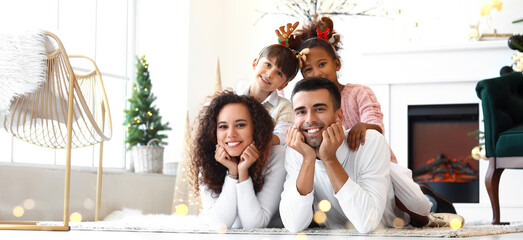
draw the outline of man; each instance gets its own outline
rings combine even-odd
[[[361,233],[367,233],[373,231],[381,224],[388,227],[402,227],[410,223],[411,216],[397,207],[393,188],[390,177],[390,153],[388,144],[382,135],[374,130],[367,130],[365,143],[356,151],[350,151],[345,141],[347,132],[342,127],[342,112],[340,108],[341,98],[340,93],[336,85],[328,80],[320,77],[305,78],[296,84],[291,97],[294,114],[294,126],[287,130],[285,165],[287,175],[280,205],[280,214],[285,227],[292,232],[299,232],[310,225],[314,213],[319,210],[318,203],[322,200],[327,200],[333,206],[328,211],[324,209],[326,217],[325,225],[329,228],[345,228],[349,222]],[[425,225],[430,223],[428,216],[420,216],[426,219]]]

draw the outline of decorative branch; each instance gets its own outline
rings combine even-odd
[[[275,7],[278,11],[276,12],[256,11],[261,13],[260,17],[255,21],[254,25],[256,25],[258,21],[268,15],[281,15],[293,17],[307,24],[311,22],[317,16],[329,15],[344,16],[382,16],[387,15],[387,11],[383,11],[380,6],[384,0],[374,0],[374,3],[362,10],[357,10],[357,8],[361,6],[360,2],[367,4],[371,0],[345,0],[341,1],[337,0],[280,0]]]

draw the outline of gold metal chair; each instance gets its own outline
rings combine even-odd
[[[100,145],[97,179],[95,217],[95,221],[99,221],[101,195],[103,142],[109,140],[112,134],[112,125],[108,102],[101,77],[101,73],[93,60],[87,57],[79,55],[67,55],[64,46],[57,36],[49,32],[43,32],[56,47],[52,51],[48,50],[46,62],[47,69],[45,82],[35,91],[29,94],[15,98],[12,102],[9,114],[4,119],[4,128],[15,137],[30,143],[53,149],[66,149],[64,200],[63,226],[40,226],[35,222],[6,222],[0,223],[0,229],[29,230],[48,230],[65,231],[69,230],[69,203],[71,160],[71,149],[93,145],[99,143]],[[68,58],[78,58],[85,59],[92,64],[94,70],[83,73],[75,73]]]

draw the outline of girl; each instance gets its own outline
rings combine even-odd
[[[264,108],[255,98],[243,95],[239,96],[230,91],[225,91],[213,99],[210,104],[204,107],[200,113],[198,129],[191,155],[190,172],[196,193],[201,195],[203,209],[200,216],[210,224],[224,225],[228,228],[256,228],[268,226],[271,219],[277,211],[285,177],[285,171],[283,163],[284,147],[279,145],[271,147],[271,139],[274,126],[272,118]]]
[[[337,52],[341,46],[340,37],[333,29],[333,22],[329,17],[315,18],[310,24],[296,31],[294,35],[296,41],[301,43],[297,51],[309,52],[301,59],[300,70],[304,77],[320,76],[328,79],[336,84],[341,92],[342,102],[341,107],[343,111],[343,126],[350,130],[347,137],[347,144],[351,150],[357,151],[360,145],[365,143],[366,129],[373,129],[383,134],[384,132],[383,116],[379,102],[371,89],[364,85],[348,83],[344,85],[339,82],[337,73],[341,68],[341,62]],[[411,223],[415,226],[424,226],[428,224],[439,226],[438,222],[432,217],[431,212],[436,212],[440,209],[446,209],[446,212],[456,213],[452,203],[435,193],[426,185],[419,186],[412,179],[412,174],[409,169],[399,166],[396,158],[391,149],[391,155],[390,174],[395,193],[397,206],[411,217]],[[454,217],[462,218],[453,213]]]

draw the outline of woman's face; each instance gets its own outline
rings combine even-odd
[[[241,155],[244,150],[253,140],[253,123],[251,115],[248,109],[244,104],[238,103],[232,103],[224,106],[220,111],[217,118],[217,128],[216,132],[218,145],[224,148],[231,157],[237,157]]]
[[[339,59],[333,59],[328,53],[328,52],[321,47],[314,47],[310,48],[310,52],[306,55],[306,60],[301,68],[301,72],[304,77],[322,77],[328,79],[336,84],[338,82],[336,72],[340,69],[341,65]]]

